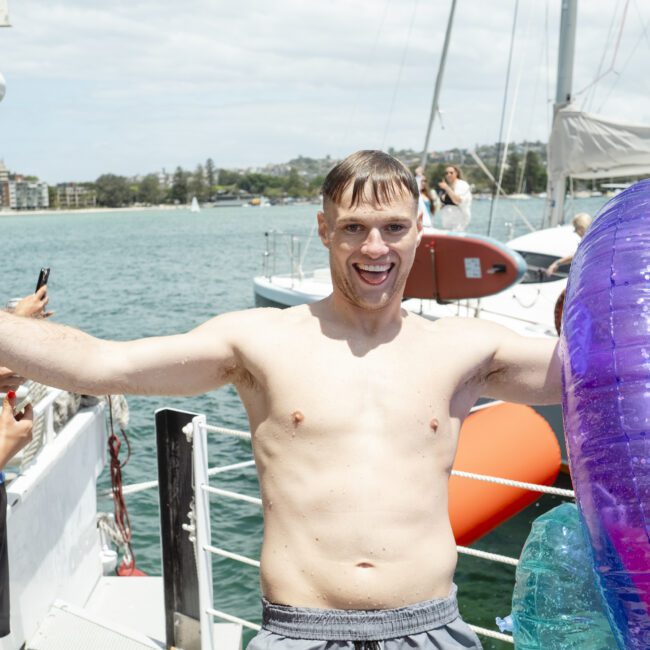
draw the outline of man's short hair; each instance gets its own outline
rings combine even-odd
[[[364,200],[371,200],[377,205],[385,204],[407,193],[413,197],[414,202],[418,202],[419,192],[414,176],[406,166],[394,157],[384,152],[376,150],[363,150],[351,154],[333,168],[326,177],[322,189],[324,201],[330,200],[337,205],[341,205],[342,195],[352,183],[352,195],[349,208],[355,207]]]

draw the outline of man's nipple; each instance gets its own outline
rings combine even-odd
[[[296,410],[291,414],[291,418],[294,425],[296,427],[301,424],[304,420],[304,415],[300,410]]]
[[[434,418],[432,418],[430,422],[430,426],[431,430],[436,434],[439,426],[439,423],[438,419]]]

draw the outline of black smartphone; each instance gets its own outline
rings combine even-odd
[[[38,279],[36,287],[36,292],[44,285],[48,282],[50,272],[50,268],[41,268]]]

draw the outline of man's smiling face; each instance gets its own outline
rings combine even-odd
[[[355,207],[350,206],[352,190],[349,186],[344,193],[340,205],[326,199],[323,212],[318,213],[319,234],[323,243],[330,251],[330,264],[335,293],[339,292],[348,302],[363,309],[372,310],[382,309],[395,300],[401,302],[404,287],[413,262],[416,248],[421,238],[422,225],[417,213],[417,202],[409,192],[400,193],[382,205],[364,197]]]

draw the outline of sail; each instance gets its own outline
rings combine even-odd
[[[0,0],[0,27],[6,27],[10,26],[8,9],[7,0]]]
[[[650,126],[625,124],[599,116],[582,112],[571,104],[557,112],[555,117],[548,148],[548,169],[550,178],[570,177],[582,179],[612,178],[616,177],[650,175]]]

